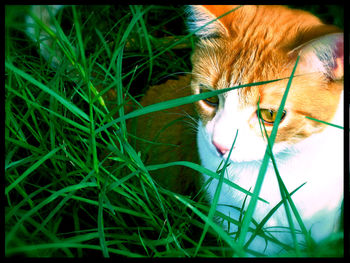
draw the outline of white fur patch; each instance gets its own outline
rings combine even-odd
[[[295,193],[292,198],[302,218],[307,230],[311,230],[312,237],[318,242],[329,235],[333,230],[339,219],[341,203],[343,198],[343,146],[343,130],[329,126],[321,133],[315,134],[294,145],[284,145],[279,149],[279,144],[274,145],[274,154],[281,177],[288,191],[291,192],[304,183],[307,183]],[[252,192],[255,186],[262,158],[261,151],[265,152],[262,145],[257,137],[244,128],[245,110],[240,110],[237,104],[237,94],[231,93],[227,98],[225,108],[205,127],[200,120],[198,128],[197,141],[201,163],[205,168],[216,171],[221,162],[226,159],[220,157],[212,143],[213,133],[220,142],[229,144],[233,142],[236,129],[239,129],[237,140],[237,147],[233,151],[229,166],[225,172],[225,178]],[[259,223],[277,203],[281,201],[280,191],[274,170],[270,161],[259,196],[269,202],[269,204],[258,201],[253,218]],[[219,200],[217,210],[237,220],[241,213],[231,206],[241,207],[247,195],[225,184],[224,183]],[[283,204],[267,223],[264,227],[284,227],[288,225]],[[265,241],[257,237],[248,248],[260,252],[264,252]],[[338,110],[332,122],[343,125],[343,98],[341,97]],[[292,240],[290,233],[281,233],[272,233],[281,241],[292,245]],[[215,193],[218,181],[214,179],[208,187],[207,192],[212,200]],[[271,255],[279,251],[279,247],[270,242],[265,253]],[[224,221],[225,228],[231,232],[238,231],[236,226]],[[294,220],[295,229],[300,229],[296,220]],[[303,236],[298,234],[298,240],[303,241]],[[248,197],[246,203],[246,209],[250,198]],[[208,175],[203,175],[205,179],[209,179]],[[215,131],[218,126],[221,131]]]

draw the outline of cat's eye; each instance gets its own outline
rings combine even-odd
[[[219,103],[219,98],[218,96],[214,96],[203,100],[208,106],[213,107],[218,107]],[[205,88],[200,88],[200,93],[204,93],[212,91],[212,90]]]
[[[273,124],[275,120],[277,115],[277,111],[269,109],[260,109],[260,113],[259,117],[263,120],[264,120],[264,122],[269,124]],[[282,121],[286,114],[286,111],[284,110],[282,115],[281,120]],[[259,114],[259,111],[256,113]]]

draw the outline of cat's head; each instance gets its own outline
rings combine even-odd
[[[196,107],[203,125],[199,128],[199,132],[203,132],[209,147],[224,155],[228,152],[232,145],[237,129],[239,131],[231,159],[238,161],[260,160],[266,148],[266,142],[263,138],[258,118],[258,101],[260,106],[260,116],[266,126],[267,132],[270,135],[277,111],[298,55],[300,58],[284,109],[284,113],[280,123],[274,147],[275,151],[281,151],[290,145],[295,144],[323,130],[327,125],[306,118],[306,116],[327,122],[331,121],[338,107],[343,87],[343,34],[336,27],[325,25],[317,18],[309,13],[280,6],[193,6],[189,7],[189,27],[199,38],[192,57],[193,70],[191,86],[194,94],[251,83],[277,79],[283,79],[277,82],[229,91],[218,96],[197,102]],[[233,9],[228,15],[221,16]],[[218,19],[211,23],[212,19]]]

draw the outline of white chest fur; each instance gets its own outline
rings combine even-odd
[[[291,192],[305,183],[292,197],[293,201],[297,208],[307,229],[311,231],[311,235],[315,241],[320,241],[332,232],[339,219],[341,203],[343,198],[343,130],[333,127],[328,127],[321,133],[312,135],[302,142],[290,147],[288,153],[275,155],[277,166],[282,179],[288,191]],[[270,203],[268,204],[258,201],[253,217],[258,223],[262,220],[275,205],[281,201],[281,196],[275,172],[270,161],[259,196]],[[254,188],[261,163],[257,161],[231,162],[225,173],[225,178],[252,192]],[[240,212],[230,206],[241,207],[247,195],[223,183],[217,210],[238,221]],[[223,159],[214,150],[201,122],[200,122],[197,136],[199,153],[203,166],[215,172]],[[265,227],[288,226],[288,223],[283,204],[265,225]],[[207,192],[211,201],[215,193],[218,181],[214,179],[208,187]],[[260,252],[264,251],[265,243],[257,240],[256,242],[252,242],[249,248]],[[343,109],[340,105],[337,115],[332,121],[342,125],[342,113]],[[224,221],[224,227],[232,233],[238,230],[236,226]],[[275,248],[265,251],[268,254],[276,252]],[[289,233],[290,240],[280,240],[291,244],[291,237]],[[245,210],[250,199],[247,198]],[[209,179],[208,175],[203,175],[205,179]]]

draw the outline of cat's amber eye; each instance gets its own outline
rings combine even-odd
[[[269,109],[260,109],[260,113],[259,117],[263,120],[264,120],[264,122],[269,124],[273,124],[275,120],[277,115],[277,111]],[[282,115],[281,120],[282,121],[286,114],[286,111],[284,110]],[[259,114],[259,111],[256,113]]]
[[[219,103],[219,98],[218,96],[214,96],[203,100],[208,106],[213,107],[218,107]],[[200,88],[200,93],[204,93],[212,91],[212,90],[205,88]]]

